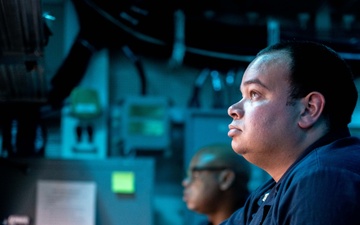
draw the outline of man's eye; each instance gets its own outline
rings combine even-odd
[[[250,94],[250,98],[252,99],[256,99],[259,95],[257,92],[251,91]]]

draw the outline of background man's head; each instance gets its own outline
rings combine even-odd
[[[183,198],[189,209],[202,214],[211,214],[221,210],[237,209],[243,205],[249,193],[247,184],[250,178],[250,165],[243,157],[235,153],[229,144],[213,144],[202,148],[194,155],[189,165],[187,177],[183,180],[182,184],[184,187],[184,194]]]

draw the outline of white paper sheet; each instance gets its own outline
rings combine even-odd
[[[37,184],[36,209],[35,225],[95,225],[95,212],[96,190],[96,186],[95,182],[71,181],[39,180]]]

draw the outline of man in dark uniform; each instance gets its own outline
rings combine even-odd
[[[360,225],[360,139],[351,136],[348,128],[358,97],[351,70],[335,51],[321,44],[310,42],[291,41],[276,44],[268,47],[261,51],[245,70],[240,87],[243,99],[229,107],[228,113],[233,119],[229,126],[228,134],[232,139],[232,147],[235,152],[242,155],[245,159],[266,171],[273,178],[251,194],[244,207],[232,215],[223,225],[352,225]]]

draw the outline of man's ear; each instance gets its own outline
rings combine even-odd
[[[231,170],[227,169],[221,172],[218,178],[219,180],[219,185],[220,189],[224,191],[230,188],[233,183],[235,180],[235,172]]]
[[[311,92],[301,100],[303,104],[303,110],[299,121],[298,124],[301,128],[306,129],[312,127],[318,120],[322,113],[325,105],[325,99],[323,95],[321,93],[317,92]]]

